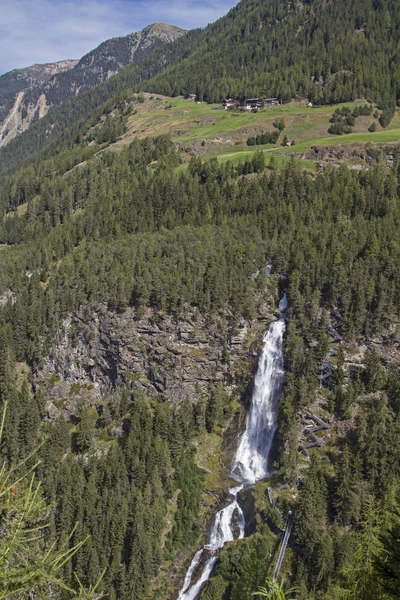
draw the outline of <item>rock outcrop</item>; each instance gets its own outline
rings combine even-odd
[[[55,418],[60,409],[66,407],[64,400],[68,400],[67,412],[75,413],[75,403],[72,398],[84,395],[90,403],[96,403],[120,387],[141,390],[151,395],[161,395],[166,401],[179,402],[187,398],[196,401],[212,387],[222,382],[227,390],[251,374],[257,359],[257,351],[267,324],[274,314],[264,308],[262,316],[251,324],[244,320],[234,327],[221,317],[211,319],[201,315],[197,309],[189,308],[180,317],[161,314],[150,311],[143,316],[138,316],[132,308],[122,313],[111,312],[103,305],[83,307],[76,315],[68,317],[56,332],[53,345],[35,378],[35,386],[43,386],[49,399],[48,408],[48,418]]]

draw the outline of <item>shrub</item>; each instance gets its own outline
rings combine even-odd
[[[256,137],[249,137],[247,140],[247,145],[250,146],[256,145],[275,144],[279,138],[280,132],[278,131],[268,132],[268,131],[257,135]]]
[[[382,127],[385,128],[389,125],[393,118],[395,114],[395,108],[394,104],[389,104],[384,106],[379,121]]]
[[[285,123],[283,119],[281,118],[282,119],[278,119],[273,122],[273,126],[281,132],[285,129]]]

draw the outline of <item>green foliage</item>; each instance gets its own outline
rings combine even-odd
[[[95,428],[95,423],[97,419],[97,415],[96,411],[90,411],[83,406],[81,406],[78,413],[79,417],[79,421],[75,438],[76,449],[80,452],[84,452],[90,449],[94,434]]]
[[[339,135],[352,133],[352,128],[355,124],[355,119],[360,116],[367,116],[372,114],[374,106],[366,104],[364,105],[357,105],[352,109],[346,106],[341,108],[336,109],[330,120],[332,124],[328,131],[328,133],[335,135]],[[374,130],[376,132],[376,124]]]
[[[357,490],[357,475],[351,465],[351,454],[347,445],[341,455],[337,471],[338,485],[334,496],[334,500],[337,517],[340,523],[344,525],[348,525],[352,522],[358,522],[360,514],[360,499]]]
[[[167,546],[167,550],[172,550],[185,545],[191,545],[195,543],[200,533],[198,518],[201,496],[201,486],[203,479],[203,475],[199,468],[194,465],[193,455],[188,455],[183,460],[180,465],[176,475],[176,483],[180,490],[174,524]]]
[[[223,385],[218,385],[215,389],[211,391],[207,405],[206,409],[205,418],[205,422],[206,428],[209,433],[213,431],[216,428],[222,425],[222,422],[224,410],[224,406],[226,403],[227,398],[222,386]]]
[[[272,547],[271,535],[258,533],[253,536],[224,549],[221,554],[213,576],[206,585],[202,597],[205,600],[241,600],[251,596],[253,591],[264,583],[268,574],[269,558]]]
[[[281,117],[280,119],[276,119],[273,123],[273,126],[278,129],[279,132],[281,133],[285,128],[285,122]]]
[[[383,551],[376,560],[376,564],[377,574],[380,580],[382,587],[390,598],[395,598],[400,588],[400,519],[399,504],[398,502],[390,516],[389,523],[380,534],[380,541],[383,547]]]
[[[195,462],[194,452],[190,447],[190,441],[197,431],[192,406],[183,404],[176,409],[166,404],[148,400],[141,396],[115,399],[111,414],[113,421],[123,419],[123,434],[118,443],[113,443],[106,454],[89,451],[96,444],[96,437],[87,438],[89,448],[83,461],[60,448],[59,452],[46,452],[45,445],[39,472],[46,495],[57,500],[56,530],[63,536],[78,521],[71,543],[78,544],[90,534],[90,539],[74,556],[72,565],[75,572],[85,586],[94,585],[102,569],[107,568],[104,578],[104,591],[112,597],[141,600],[148,591],[150,583],[157,574],[164,552],[162,537],[164,533],[168,499],[177,496],[177,510],[174,516],[174,525],[165,546],[168,554],[184,545],[194,543],[199,533],[198,517],[203,477]],[[53,449],[60,437],[61,422],[51,441]],[[72,576],[68,570],[65,575],[67,582]]]
[[[366,506],[365,510],[364,519],[361,524],[361,530],[356,543],[355,550],[350,563],[344,572],[347,581],[345,587],[348,591],[347,596],[352,600],[378,600],[385,597],[380,584],[376,577],[375,561],[382,554],[383,546],[379,538],[381,527],[381,519],[378,508],[373,501],[369,501]]]
[[[23,460],[9,468],[5,462],[0,462],[0,598],[6,600],[37,597],[50,597],[62,590],[67,593],[67,597],[83,600],[94,600],[103,596],[95,593],[100,581],[86,590],[80,585],[80,590],[74,591],[62,578],[63,567],[71,560],[87,541],[85,539],[69,547],[65,544],[58,549],[49,534],[51,509],[44,500],[41,487],[33,473],[38,464],[34,462],[37,457],[37,448]],[[4,402],[0,427],[0,440],[4,430],[7,403]]]
[[[264,132],[254,137],[249,137],[246,142],[248,146],[259,145],[271,144],[275,144],[279,137],[281,129],[280,131],[268,132]]]
[[[373,106],[369,104],[364,104],[366,105],[356,105],[353,109],[352,114],[354,118],[356,118],[360,116],[367,116],[372,115],[373,111]]]
[[[110,116],[107,116],[104,122],[94,134],[94,139],[98,144],[111,143],[115,143],[118,138],[126,131],[126,120],[122,117],[118,118]],[[89,135],[88,142],[90,139]]]
[[[399,379],[372,349],[365,353],[365,371],[358,377],[346,374],[344,357],[339,350],[330,395],[319,392],[338,420],[352,418],[351,431],[343,424],[343,445],[305,470],[298,454],[299,437],[295,415],[310,408],[316,396],[319,367],[331,345],[327,330],[330,306],[341,308],[345,339],[369,338],[398,319],[400,308],[400,273],[398,255],[400,245],[399,160],[396,151],[392,170],[380,167],[359,173],[343,167],[313,174],[301,171],[293,160],[278,172],[272,160],[267,171],[263,151],[237,167],[194,158],[185,172],[175,173],[180,158],[167,137],[135,142],[118,154],[105,152],[70,172],[77,160],[88,158],[94,146],[66,142],[58,154],[2,177],[0,189],[1,214],[13,213],[0,221],[0,241],[8,246],[1,250],[0,291],[11,289],[17,301],[7,303],[0,313],[0,401],[10,402],[1,449],[2,459],[16,464],[38,443],[41,428],[49,433],[49,445],[41,449],[42,464],[37,467],[46,498],[56,504],[51,533],[65,539],[78,521],[69,545],[72,549],[90,534],[90,540],[78,550],[62,575],[70,586],[74,569],[84,585],[93,587],[105,567],[104,590],[113,598],[143,600],[165,555],[170,560],[178,548],[195,543],[200,535],[199,514],[203,476],[196,465],[190,442],[204,425],[210,432],[222,426],[227,416],[223,390],[218,386],[197,409],[188,401],[176,407],[123,390],[101,415],[82,406],[75,424],[62,422],[40,426],[47,400],[25,382],[20,390],[16,385],[15,359],[26,362],[35,373],[63,319],[87,303],[105,302],[111,310],[122,310],[130,306],[143,313],[147,308],[179,314],[186,303],[199,307],[207,313],[220,311],[235,323],[239,317],[254,318],[265,282],[263,271],[268,256],[288,294],[290,309],[285,346],[286,383],[280,410],[280,435],[288,450],[281,462],[286,480],[299,482],[298,519],[294,530],[299,551],[296,576],[301,596],[349,593],[369,594],[359,583],[365,575],[372,593],[381,594],[382,582],[374,583],[378,564],[387,547],[387,565],[396,565],[396,547],[378,535],[379,526],[386,537],[396,526],[387,527],[386,499],[399,480],[400,448],[398,443],[400,404]],[[214,577],[203,592],[207,600],[242,600],[265,582],[270,567],[271,541],[265,531],[224,549]],[[74,135],[101,134],[99,113],[74,131]],[[373,496],[379,508],[375,525],[367,519],[367,503]],[[353,115],[343,108],[335,119],[348,121],[370,111],[370,106]],[[375,550],[366,547],[365,531],[379,542]],[[359,556],[367,549],[371,556],[368,573]],[[76,345],[80,338],[72,328],[68,333]],[[102,126],[115,124],[110,111]],[[120,438],[115,437],[112,425],[119,424]]]
[[[392,101],[393,102],[388,102],[384,104],[381,108],[382,108],[382,112],[379,121],[382,127],[386,128],[389,125],[393,118],[395,114],[395,110],[396,106],[394,102]]]
[[[333,125],[328,129],[328,133],[336,135],[342,135],[343,133],[347,134],[352,133],[352,127],[355,123],[355,119],[349,107],[344,107],[338,110],[337,108],[330,121]]]
[[[284,582],[280,583],[275,579],[267,579],[266,587],[260,587],[258,591],[251,594],[254,596],[259,596],[269,599],[267,600],[293,600],[296,599],[294,595],[298,588],[292,587],[289,589],[285,589]]]

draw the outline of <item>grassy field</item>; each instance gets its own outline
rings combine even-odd
[[[381,144],[386,143],[394,143],[400,141],[400,127],[398,128],[390,129],[390,128],[378,131],[374,133],[365,132],[355,133],[339,136],[332,136],[320,138],[316,138],[304,141],[297,144],[292,148],[284,148],[276,149],[277,152],[288,152],[292,153],[301,152],[307,150],[312,146],[317,144],[320,146],[331,146],[354,145],[373,143],[377,143]]]
[[[136,104],[136,113],[129,117],[127,134],[110,148],[117,151],[136,137],[141,138],[163,134],[168,134],[180,149],[183,162],[188,162],[192,156],[217,156],[220,161],[230,160],[235,164],[250,158],[255,151],[261,149],[268,154],[273,153],[278,157],[277,166],[283,164],[288,158],[279,155],[306,153],[312,146],[340,147],[345,145],[382,144],[400,141],[400,110],[387,129],[382,129],[377,120],[370,116],[357,117],[352,135],[332,136],[328,134],[329,120],[336,107],[349,106],[360,102],[334,106],[308,107],[305,102],[292,102],[286,105],[267,108],[257,113],[249,113],[220,110],[214,110],[216,106],[184,99],[180,97],[174,98],[145,94],[144,102]],[[284,119],[286,127],[280,139],[285,135],[291,140],[295,140],[295,146],[282,148],[277,141],[277,146],[247,147],[246,142],[248,137],[256,135],[261,132],[274,130],[273,123],[277,118]],[[368,128],[374,120],[378,125],[377,133],[369,133]],[[307,167],[315,168],[315,162],[301,160]]]

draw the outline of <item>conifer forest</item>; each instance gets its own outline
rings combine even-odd
[[[398,600],[400,596],[400,145],[382,137],[396,130],[400,107],[400,4],[394,0],[243,0],[224,17],[205,28],[193,30],[145,54],[105,82],[56,106],[0,150],[0,599],[115,600],[250,600],[254,594],[274,600]],[[194,109],[217,117],[211,125],[201,113],[191,134],[165,129],[166,118],[154,119],[152,136],[135,125],[159,95],[166,116],[178,96]],[[279,97],[280,106],[247,116],[237,108],[231,112],[228,136],[242,135],[218,154],[221,131],[199,138],[199,127],[219,128],[217,107],[224,98]],[[314,114],[326,115],[323,128],[313,135],[312,148],[286,142],[314,126]],[[262,402],[256,453],[252,421],[260,397]],[[291,112],[301,112],[302,128],[293,129]],[[309,163],[316,147],[330,160]],[[258,124],[267,110],[275,110],[273,123]],[[259,438],[267,449],[255,467]]]

